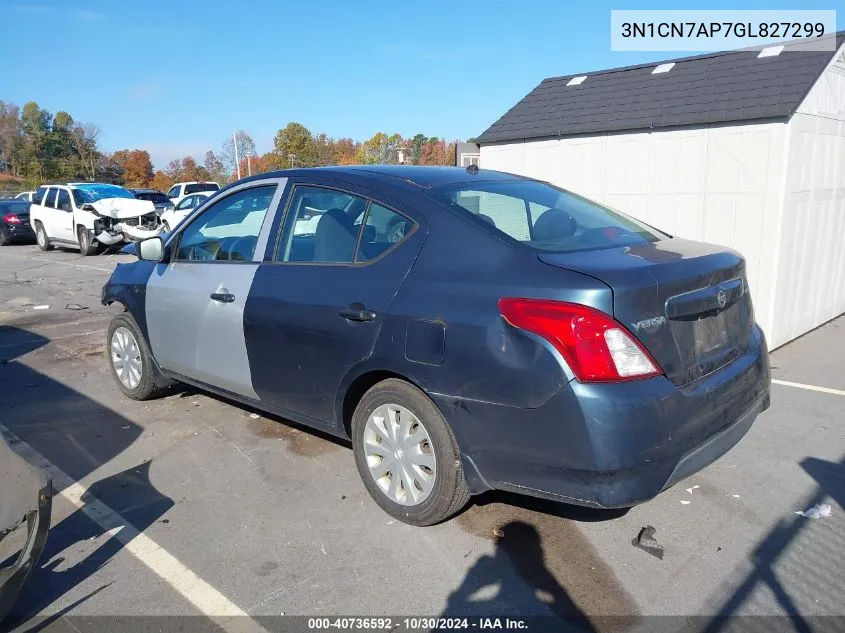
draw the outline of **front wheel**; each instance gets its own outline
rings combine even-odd
[[[83,256],[88,256],[96,254],[98,250],[98,247],[93,238],[93,232],[81,226],[77,229],[77,234],[80,251]]]
[[[388,379],[377,384],[364,395],[353,414],[352,435],[356,465],[366,488],[379,506],[393,517],[411,525],[426,526],[441,522],[459,511],[469,500],[469,492],[463,474],[458,446],[450,427],[437,407],[423,392],[407,382],[397,379]]]
[[[154,398],[161,391],[155,382],[151,354],[137,324],[129,314],[123,313],[114,317],[108,330],[107,349],[112,374],[120,390],[131,399],[140,401]]]

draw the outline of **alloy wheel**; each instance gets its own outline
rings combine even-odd
[[[131,390],[137,388],[140,383],[142,375],[142,365],[140,348],[134,335],[128,328],[118,327],[113,333],[111,341],[111,359],[114,370],[119,380],[126,388]]]

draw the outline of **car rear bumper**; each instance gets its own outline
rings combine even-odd
[[[10,241],[34,241],[36,237],[33,229],[29,224],[23,225],[4,224],[0,229]]]
[[[462,450],[467,477],[474,493],[491,488],[507,490],[594,507],[628,507],[647,500],[720,458],[747,433],[758,414],[768,408],[771,378],[766,343],[762,332],[755,327],[753,339],[746,353],[720,369],[685,386],[677,387],[664,377],[614,384],[585,384],[574,381],[538,409],[521,409],[438,396],[434,398],[451,423]]]

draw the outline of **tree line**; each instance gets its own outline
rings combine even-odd
[[[155,170],[149,153],[142,148],[122,149],[112,153],[102,151],[97,144],[101,131],[95,124],[76,122],[68,112],[60,111],[54,115],[34,102],[26,103],[22,108],[0,101],[0,171],[29,188],[51,181],[88,180],[110,182],[134,188],[150,187],[166,192],[176,181],[211,180],[224,184],[242,176],[286,168],[334,165],[377,164],[454,165],[456,145],[439,138],[418,134],[409,138],[379,132],[365,141],[331,137],[324,133],[313,133],[299,122],[290,122],[274,136],[272,150],[262,155],[256,154],[254,141],[246,131],[240,130],[223,142],[219,151],[208,150],[201,163],[189,155],[171,162],[163,169]]]

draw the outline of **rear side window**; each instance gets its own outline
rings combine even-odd
[[[44,199],[47,192],[47,187],[42,186],[37,189],[34,197],[33,202],[40,205],[44,204]]]
[[[185,193],[190,194],[199,192],[218,191],[219,189],[219,185],[211,183],[194,183],[192,184],[185,185]]]
[[[658,241],[668,236],[629,217],[570,192],[539,181],[527,180],[487,181],[471,182],[432,188],[426,193],[439,203],[464,215],[471,215],[511,238],[537,250],[556,252],[569,252],[607,248]]]
[[[318,187],[298,186],[293,193],[286,217],[285,237],[277,257],[280,261],[310,263],[352,263],[356,248],[361,225],[357,220],[366,211],[367,201],[363,198],[343,192]]]
[[[364,262],[378,258],[396,245],[403,241],[411,232],[415,225],[410,219],[377,203],[372,202],[369,206],[364,221],[364,230],[361,235],[359,247],[355,258],[355,262]]]
[[[169,198],[173,198],[178,197],[179,193],[179,186],[173,186],[169,191],[167,195]]]
[[[52,208],[56,208],[56,204],[57,188],[50,188],[47,194],[44,206]]]

